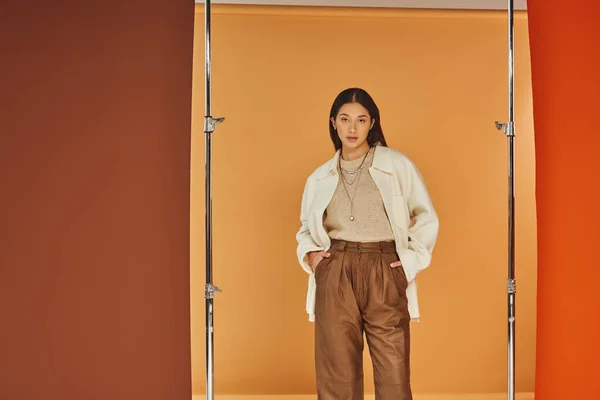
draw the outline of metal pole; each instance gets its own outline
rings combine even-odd
[[[205,115],[204,122],[205,144],[205,206],[206,264],[206,280],[205,291],[206,311],[205,315],[206,319],[206,400],[214,400],[214,323],[213,314],[214,298],[215,292],[221,292],[220,289],[212,284],[212,191],[212,135],[216,124],[224,121],[224,117],[215,119],[211,115],[211,51],[210,44],[211,22],[211,4],[210,0],[205,0],[205,7]]]
[[[515,299],[516,291],[515,268],[515,221],[514,168],[515,164],[514,155],[514,140],[515,136],[514,113],[514,0],[508,0],[508,101],[509,119],[507,123],[501,124],[496,120],[496,126],[499,130],[503,129],[508,139],[508,254],[508,276],[507,283],[508,305],[508,400],[515,400]]]

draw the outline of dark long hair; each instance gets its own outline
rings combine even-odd
[[[334,101],[331,108],[329,122],[329,126],[330,136],[336,151],[342,147],[342,143],[335,129],[331,120],[335,120],[340,109],[344,105],[348,103],[358,103],[368,110],[371,119],[375,120],[374,124],[367,137],[367,141],[370,147],[379,142],[380,145],[387,146],[382,130],[380,118],[380,113],[378,108],[372,97],[364,90],[359,88],[349,88],[341,92]]]

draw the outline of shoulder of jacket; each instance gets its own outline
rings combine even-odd
[[[413,165],[413,163],[411,159],[404,153],[399,150],[393,148],[387,147],[386,146],[386,150],[391,160],[394,164],[404,164]]]
[[[328,172],[331,167],[331,163],[333,158],[331,158],[313,170],[313,172],[308,176],[307,180],[309,181],[313,181],[320,177],[322,177]]]

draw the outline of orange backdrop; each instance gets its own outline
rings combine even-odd
[[[214,133],[214,283],[223,290],[215,299],[215,379],[217,394],[314,393],[313,350],[313,327],[304,311],[307,280],[295,257],[295,234],[299,226],[300,199],[307,175],[334,153],[327,131],[328,108],[340,89],[357,85],[371,92],[381,109],[383,128],[389,144],[411,156],[424,175],[441,220],[441,231],[432,266],[419,277],[422,323],[413,324],[412,363],[414,391],[420,393],[503,392],[506,388],[507,170],[506,137],[494,128],[494,120],[507,120],[507,13],[494,12],[308,8],[248,6],[214,6],[212,39],[213,73],[213,115],[228,118]],[[517,391],[533,392],[535,351],[536,235],[534,187],[534,149],[526,14],[516,13],[516,122],[519,131],[516,150],[518,321],[517,344]],[[197,6],[195,46],[191,216],[193,391],[204,393],[205,365],[204,285],[204,139],[202,131],[204,108],[204,31],[203,6]],[[366,390],[372,393],[370,362],[366,362]]]
[[[536,400],[568,399],[600,399],[600,381],[598,377],[598,356],[600,352],[600,299],[598,292],[600,273],[596,248],[600,239],[600,190],[597,185],[600,160],[598,153],[600,146],[597,118],[600,101],[600,57],[597,51],[600,35],[597,17],[600,12],[600,3],[581,0],[573,0],[566,8],[563,2],[555,0],[529,0],[532,69],[536,134],[539,274],[538,289],[538,321],[537,350],[539,355],[536,374]]]

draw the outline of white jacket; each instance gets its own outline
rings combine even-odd
[[[406,292],[411,320],[418,321],[419,313],[416,276],[421,271],[429,266],[438,234],[439,221],[420,172],[409,158],[397,150],[380,145],[375,148],[374,160],[369,172],[380,191],[395,239],[397,253],[409,283]],[[316,283],[313,271],[308,262],[308,251],[327,251],[331,245],[331,241],[323,225],[323,215],[337,187],[339,176],[337,168],[340,151],[338,150],[333,158],[315,170],[308,178],[304,190],[301,207],[301,227],[296,236],[298,244],[297,251],[298,259],[302,267],[309,275],[306,309],[310,321],[314,321]],[[415,219],[411,227],[411,217]]]

